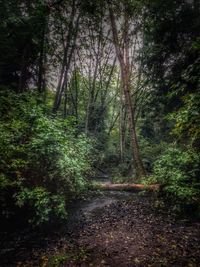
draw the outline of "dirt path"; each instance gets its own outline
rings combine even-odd
[[[82,230],[76,238],[76,242],[77,248],[82,247],[89,253],[86,259],[87,264],[82,266],[113,266],[191,266],[200,266],[200,225],[197,223],[189,223],[182,220],[176,222],[172,217],[157,213],[154,207],[155,203],[153,199],[138,196],[134,199],[123,201],[112,204],[104,209],[98,219],[93,218]]]
[[[186,220],[179,220],[170,215],[159,212],[158,205],[158,201],[151,195],[145,195],[130,193],[108,192],[104,195],[101,195],[76,207],[76,211],[62,231],[57,229],[56,234],[45,237],[46,243],[42,248],[36,245],[25,257],[26,244],[28,247],[28,240],[24,243],[22,251],[19,245],[15,258],[15,263],[8,263],[1,266],[39,266],[43,267],[70,266],[93,266],[97,267],[109,266],[113,267],[138,266],[144,267],[177,266],[200,267],[200,224],[196,222],[190,222]]]

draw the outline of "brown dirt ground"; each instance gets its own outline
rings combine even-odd
[[[6,266],[26,266],[57,267],[55,266],[82,267],[92,266],[99,267],[107,266],[116,267],[159,267],[163,266],[184,267],[200,267],[200,223],[176,218],[169,213],[161,212],[159,207],[160,203],[152,197],[147,197],[139,196],[129,200],[122,200],[95,211],[88,218],[80,214],[78,221],[74,221],[69,229],[64,232],[54,241],[49,240],[48,246],[41,250],[34,249],[31,253],[28,260],[20,261],[20,250],[18,253],[17,261],[12,265]]]

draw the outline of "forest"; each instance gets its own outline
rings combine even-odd
[[[200,267],[200,60],[200,0],[50,0],[0,0],[0,183],[0,265],[21,267],[98,266],[160,267],[165,266]]]

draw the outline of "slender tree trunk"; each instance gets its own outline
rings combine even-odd
[[[63,114],[63,118],[66,118],[67,116],[67,101],[68,103],[67,99],[68,101],[67,89],[66,87],[64,95],[64,103]]]
[[[18,92],[23,92],[25,89],[27,80],[28,72],[28,65],[29,49],[29,45],[27,45],[24,49],[22,57],[21,67],[19,81],[18,88]]]
[[[45,69],[44,67],[46,54],[45,56],[45,43],[46,27],[47,19],[45,16],[44,21],[42,27],[41,37],[40,50],[39,60],[38,81],[38,89],[39,93],[41,93],[45,91]]]
[[[104,110],[106,107],[106,102],[107,94],[109,90],[110,85],[112,78],[115,66],[116,66],[116,56],[113,61],[113,62],[108,78],[108,80],[107,80],[105,88],[104,87],[103,89],[101,85],[101,100],[102,109]],[[100,78],[101,80],[104,79],[103,74],[101,78]],[[119,79],[117,81],[117,86],[118,88]]]
[[[124,92],[120,92],[120,156],[121,162],[124,162],[125,150],[125,138],[126,122],[126,112],[124,108],[124,101],[122,93]]]
[[[76,23],[75,30],[71,46],[72,46],[68,54],[68,48],[66,52],[66,58],[64,55],[64,57],[66,61],[63,65],[64,67],[61,72],[61,76],[60,78],[59,85],[58,85],[55,99],[54,104],[53,111],[56,112],[60,106],[63,92],[65,92],[65,96],[67,95],[68,91],[68,75],[71,63],[72,57],[74,53],[76,46],[76,42],[78,31],[79,22],[80,16],[78,16]],[[67,104],[66,100],[65,102],[65,106]],[[65,99],[67,99],[66,96]],[[67,57],[68,55],[68,59]]]
[[[91,114],[90,109],[92,108],[90,108],[92,101],[92,97],[91,93],[92,89],[91,82],[91,57],[90,58],[89,72],[88,87],[88,98],[86,110],[85,126],[85,133],[87,136],[89,128],[90,112]]]
[[[99,31],[98,46],[97,51],[95,59],[95,63],[94,72],[92,79],[89,79],[90,84],[89,87],[89,97],[88,101],[86,115],[85,128],[85,132],[87,135],[90,130],[91,130],[92,126],[90,122],[90,120],[92,116],[93,110],[94,112],[95,97],[96,83],[99,66],[100,56],[101,37],[101,27]],[[90,60],[92,60],[91,58]]]
[[[78,97],[79,87],[77,74],[77,70],[75,66],[74,70],[75,68],[74,75],[74,82],[75,92],[74,107],[75,111],[76,123],[78,126],[78,99],[79,95]]]
[[[126,107],[128,118],[132,148],[133,161],[136,173],[137,178],[140,178],[146,175],[146,173],[140,156],[138,143],[135,126],[134,115],[134,109],[131,97],[130,88],[130,68],[128,62],[128,55],[126,50],[125,55],[124,54],[121,50],[119,40],[115,18],[111,5],[109,5],[109,12],[112,30],[113,35],[113,39],[116,51],[117,56],[120,64],[121,74],[123,92],[124,94]]]
[[[72,10],[70,15],[70,19],[68,29],[68,33],[66,43],[64,50],[63,60],[62,61],[62,65],[57,87],[56,92],[53,108],[53,112],[56,113],[60,105],[61,101],[62,94],[65,86],[68,73],[69,67],[70,62],[68,56],[69,58],[69,51],[71,43],[71,41],[73,37],[73,31],[74,29],[73,24],[76,11],[75,4],[75,0],[73,0]],[[79,22],[79,16],[77,19],[77,22]],[[76,23],[77,29],[78,27],[77,23]]]

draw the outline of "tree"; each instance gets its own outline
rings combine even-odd
[[[122,44],[120,44],[119,36],[118,34],[116,21],[113,9],[113,5],[109,4],[109,12],[113,37],[113,41],[115,46],[116,52],[117,57],[119,61],[121,72],[121,77],[122,85],[125,101],[128,118],[129,123],[130,135],[132,146],[133,161],[136,172],[137,177],[140,178],[146,175],[145,171],[140,155],[138,142],[136,132],[135,118],[134,117],[135,107],[131,97],[131,74],[129,49],[130,49],[129,45],[130,45],[129,41],[130,35],[129,37],[130,26],[129,22],[130,16],[128,10],[128,6],[125,4],[123,7],[124,24],[124,28]]]

